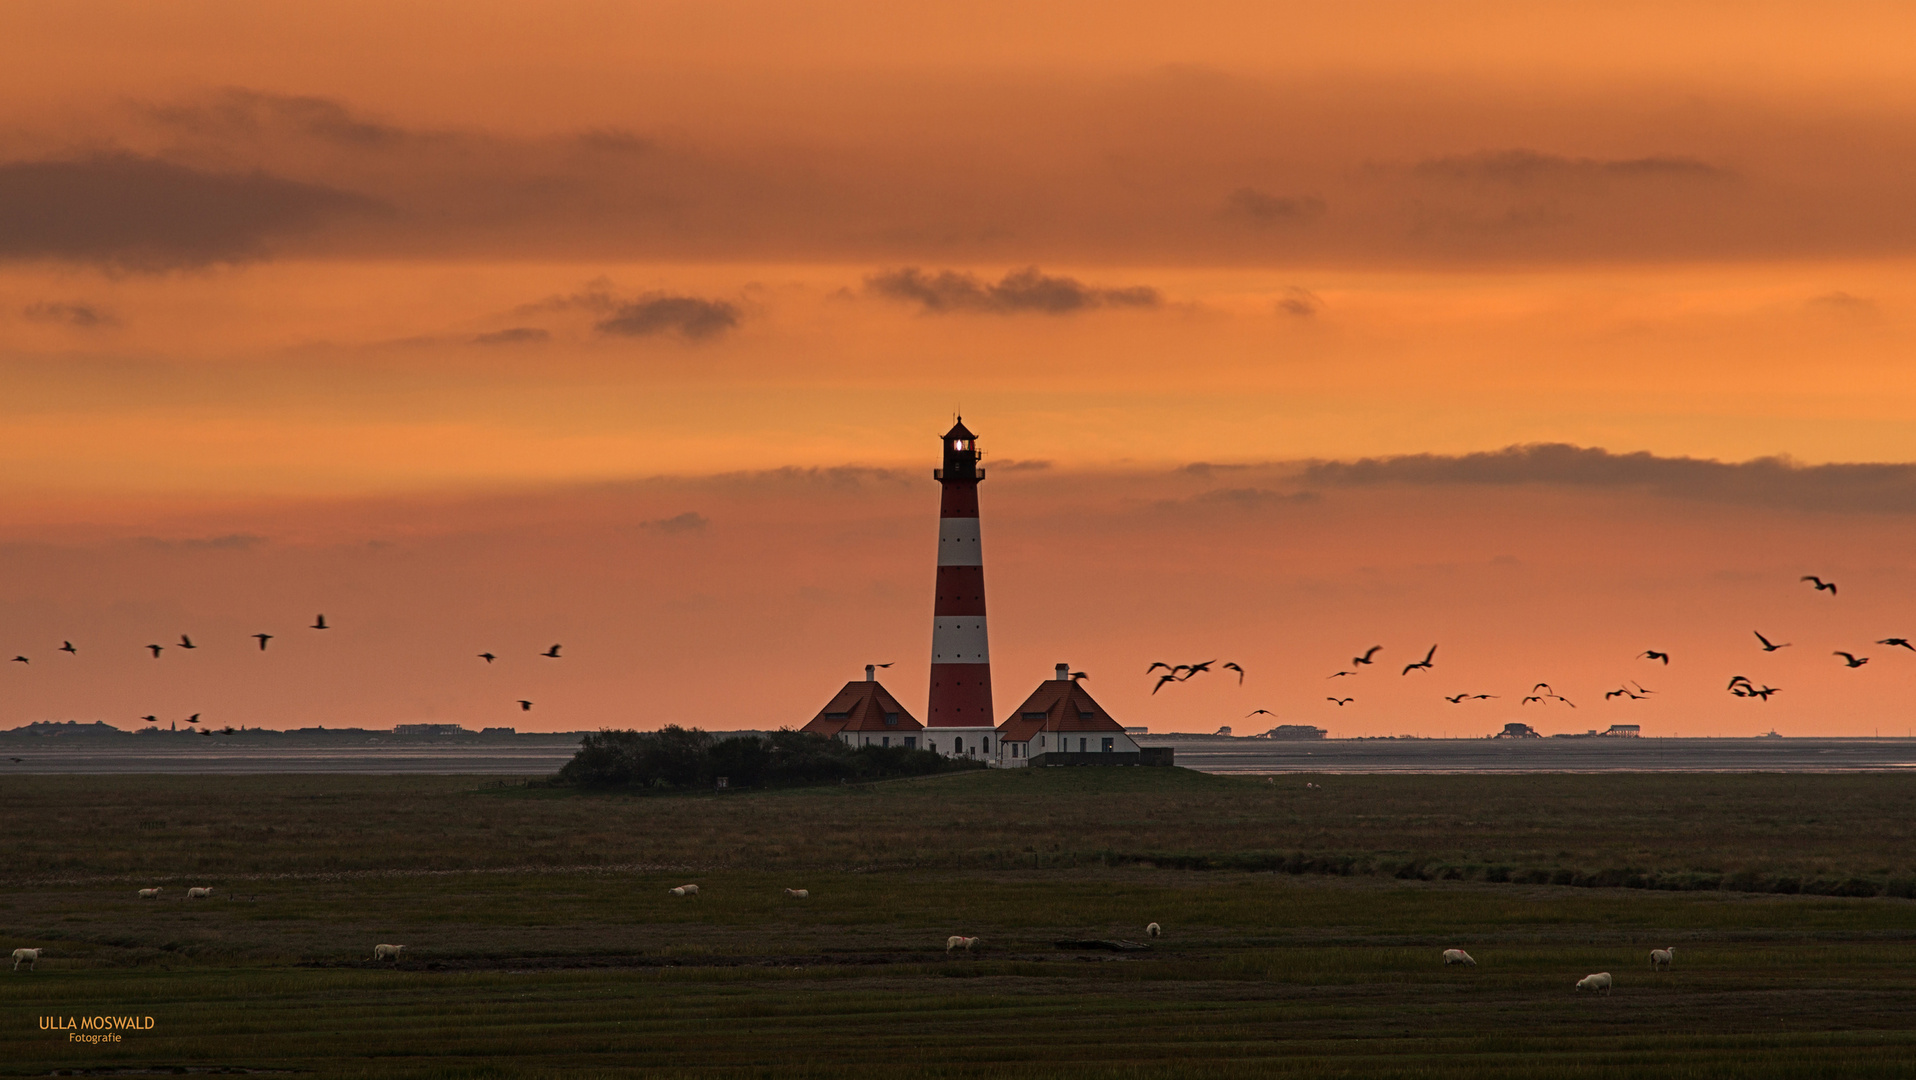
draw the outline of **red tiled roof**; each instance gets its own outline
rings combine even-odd
[[[1040,685],[997,730],[1000,741],[1028,742],[1039,732],[1124,732],[1123,726],[1111,717],[1076,680],[1048,680]]]
[[[892,732],[921,730],[923,726],[878,682],[858,680],[847,683],[801,731],[832,737],[844,731],[865,731]],[[895,718],[892,723],[885,720],[888,714]]]

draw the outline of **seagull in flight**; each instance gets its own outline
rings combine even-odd
[[[1358,672],[1345,670],[1347,671],[1340,671],[1326,678],[1333,678],[1348,676],[1354,676]]]
[[[1333,702],[1341,707],[1353,701],[1355,698],[1348,698],[1327,697],[1327,700]]]
[[[194,649],[197,647],[191,641],[190,636],[183,633],[178,647],[185,649]]]
[[[1669,653],[1653,650],[1647,650],[1640,654],[1638,658],[1646,658],[1656,661],[1660,661],[1667,666],[1670,659]]]
[[[198,723],[201,713],[194,713],[183,721],[189,724],[189,725]]]
[[[1894,647],[1897,646],[1903,647],[1912,651],[1916,651],[1916,646],[1912,646],[1910,642],[1906,639],[1898,637],[1891,637],[1893,638],[1879,640],[1875,643]]]
[[[1155,662],[1146,670],[1148,675],[1160,668],[1173,672],[1179,669],[1165,662]]]
[[[326,622],[325,617],[323,613],[317,615],[316,620],[309,628],[317,630],[325,630],[330,628]]]
[[[151,650],[153,658],[159,658],[164,646],[154,644],[150,644],[145,647]]]
[[[58,651],[63,651],[72,654],[77,654],[77,650],[70,641],[63,641],[63,644]]]
[[[559,658],[561,646],[560,644],[555,643],[551,648],[540,655],[550,658]]]
[[[1234,662],[1227,662],[1222,665],[1224,669],[1237,671],[1240,684],[1241,686],[1245,676],[1245,672],[1239,665]]]
[[[273,635],[265,633],[257,633],[251,636],[259,641],[259,647],[262,652],[266,650],[268,641],[272,639]]]
[[[483,652],[477,655],[489,664],[495,660],[497,657],[489,652]]]
[[[1791,643],[1774,644],[1759,632],[1752,631],[1761,643],[1762,650],[1766,652],[1773,652],[1785,647],[1789,647]]]
[[[1840,656],[1845,658],[1847,667],[1852,668],[1858,668],[1869,662],[1869,658],[1865,657],[1857,657],[1850,653],[1845,651],[1838,650],[1833,652],[1832,655]]]
[[[1077,672],[1069,672],[1069,677],[1074,683],[1083,680],[1088,679],[1088,674],[1084,672],[1081,671]]]
[[[1778,692],[1779,688],[1770,687],[1766,685],[1760,689],[1751,688],[1745,696],[1751,696],[1760,698],[1767,701],[1771,694]]]
[[[1352,659],[1353,665],[1369,665],[1375,662],[1373,658],[1376,653],[1381,650],[1381,646],[1372,646],[1361,655]]]
[[[1411,663],[1404,668],[1402,674],[1407,675],[1410,671],[1420,669],[1429,669],[1433,667],[1433,658],[1437,645],[1433,644],[1422,661]]]
[[[519,699],[518,703],[523,711],[529,711],[534,703],[528,700]]]
[[[1462,702],[1471,696],[1467,693],[1462,693],[1455,696],[1444,695],[1444,699],[1450,703],[1455,704]]]
[[[877,668],[888,668],[896,662],[889,662],[886,663],[872,665]]]
[[[1532,702],[1537,702],[1541,703],[1544,699],[1542,697],[1533,695],[1523,698],[1521,704],[1526,705]]]
[[[1175,675],[1169,674],[1160,677],[1151,694],[1155,695],[1165,684],[1179,681]]]
[[[1260,708],[1252,711],[1251,713],[1246,714],[1246,718],[1257,715],[1276,715],[1269,710]]]
[[[1198,664],[1188,665],[1180,665],[1186,669],[1186,673],[1179,681],[1185,681],[1199,673],[1208,673],[1211,666],[1218,661],[1214,660]]]
[[[11,662],[17,662],[25,664],[30,663],[30,660],[26,657],[22,655],[18,655],[13,658]]]
[[[154,715],[147,715],[140,718],[147,723],[158,723],[158,717]]]
[[[1814,589],[1818,591],[1829,591],[1833,596],[1837,594],[1837,585],[1833,582],[1825,582],[1816,575],[1804,575],[1799,581],[1813,583]]]

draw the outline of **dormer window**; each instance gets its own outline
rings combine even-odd
[[[897,726],[900,718],[900,714],[895,712],[889,712],[884,714],[884,723],[888,726]]]
[[[849,719],[849,712],[827,712],[824,719],[833,720],[842,720]]]

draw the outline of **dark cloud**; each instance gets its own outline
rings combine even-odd
[[[1730,178],[1731,172],[1700,160],[1681,156],[1652,156],[1628,159],[1597,159],[1547,154],[1525,149],[1510,149],[1424,159],[1412,166],[1410,171],[1420,178],[1458,181],[1489,182],[1518,186],[1597,180],[1714,180]]]
[[[25,307],[22,312],[24,317],[31,321],[63,324],[84,329],[105,328],[119,325],[119,320],[109,312],[90,304],[79,302],[36,302]]]
[[[129,154],[110,154],[76,160],[0,162],[0,259],[49,259],[92,263],[133,270],[160,270],[262,258],[272,241],[290,234],[308,232],[340,217],[377,211],[376,202],[346,192],[258,173],[216,173]]]
[[[1281,313],[1295,317],[1312,317],[1325,307],[1322,299],[1310,291],[1300,287],[1292,286],[1285,289],[1285,295],[1277,301],[1276,308]]]
[[[1802,465],[1782,457],[1766,457],[1738,463],[1683,457],[1660,457],[1647,452],[1619,453],[1564,444],[1534,444],[1456,456],[1424,454],[1305,464],[1300,479],[1315,487],[1348,487],[1386,485],[1490,485],[1544,484],[1589,489],[1635,489],[1670,498],[1812,510],[1916,513],[1916,464],[1882,463]]]
[[[694,511],[688,511],[672,517],[641,522],[642,527],[656,530],[667,535],[672,535],[704,530],[709,524],[709,519]]]
[[[972,274],[948,270],[930,276],[915,266],[868,275],[864,284],[869,291],[890,299],[919,304],[924,311],[933,313],[966,312],[1010,314],[1031,312],[1060,315],[1103,307],[1157,307],[1162,301],[1156,289],[1146,286],[1103,288],[1087,286],[1072,278],[1046,275],[1034,267],[1008,272],[997,283],[986,282]]]
[[[595,329],[602,333],[624,336],[644,336],[675,333],[689,340],[704,340],[734,329],[740,324],[742,313],[737,306],[727,301],[652,293],[614,305],[607,317],[595,323]]]
[[[257,139],[285,134],[357,148],[388,148],[420,137],[404,129],[368,119],[335,100],[317,97],[266,93],[239,88],[228,88],[196,101],[144,107],[141,111],[149,122],[183,133],[226,142],[238,138]]]
[[[476,335],[471,340],[473,344],[488,345],[536,344],[548,342],[551,337],[550,332],[542,328],[532,327],[513,327],[492,332]]]
[[[1278,196],[1257,189],[1247,187],[1234,190],[1225,200],[1225,214],[1230,217],[1263,225],[1307,220],[1321,216],[1326,211],[1326,203],[1314,196]]]

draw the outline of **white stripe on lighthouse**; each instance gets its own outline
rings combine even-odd
[[[975,517],[940,518],[940,539],[937,566],[982,566],[982,553],[980,540],[979,519]]]
[[[987,640],[986,621],[983,616],[940,616],[934,618],[933,664],[981,664],[989,662]]]

